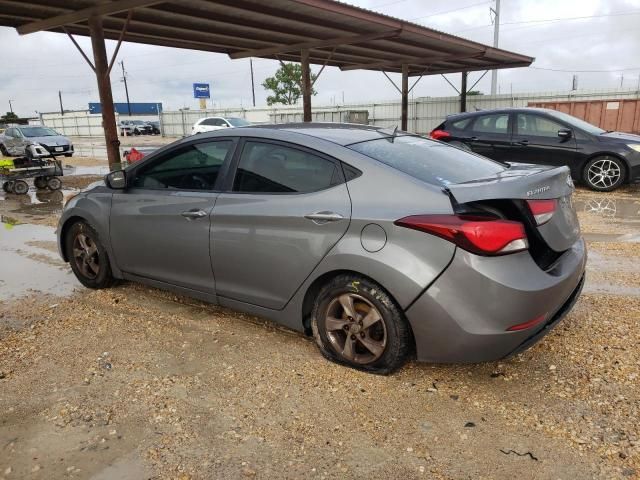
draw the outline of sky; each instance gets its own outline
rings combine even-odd
[[[500,39],[499,47],[535,57],[534,67],[499,71],[498,81],[500,93],[570,91],[573,73],[578,74],[579,89],[639,88],[640,84],[640,0],[501,0]],[[36,116],[36,112],[59,111],[58,94],[61,90],[64,109],[86,109],[88,103],[98,101],[95,76],[66,35],[43,32],[20,37],[13,29],[0,27],[0,112],[9,111],[9,99],[19,116]],[[198,108],[197,100],[192,99],[192,83],[197,82],[211,83],[212,101],[218,107],[251,106],[251,79],[248,59],[230,60],[226,55],[128,43],[124,43],[117,58],[125,63],[131,102],[162,102],[166,111],[185,107]],[[352,4],[486,44],[493,43],[493,27],[490,9],[496,1],[450,0],[443,2],[420,0],[347,0]],[[399,99],[397,92],[381,72],[352,71],[345,72],[327,66],[314,87],[318,93],[313,100],[313,105],[325,105]],[[441,76],[424,77],[412,92],[413,97],[448,96],[457,94]],[[265,106],[267,93],[260,84],[280,67],[277,61],[254,59],[257,106]],[[120,65],[115,65],[111,74],[114,102],[126,101]],[[490,77],[489,73],[473,88],[490,93]],[[90,39],[78,37],[79,44],[90,54]],[[459,85],[460,74],[446,75],[454,84]],[[469,85],[473,84],[482,72],[469,74]],[[115,42],[108,41],[107,48],[109,56],[115,47]],[[399,74],[391,77],[399,84]],[[315,73],[320,66],[311,66]]]

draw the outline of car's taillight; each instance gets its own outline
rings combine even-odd
[[[501,255],[522,251],[528,248],[527,238],[523,224],[519,222],[488,217],[465,215],[414,215],[395,221],[395,225],[420,231],[438,236],[454,243],[458,246],[473,253],[484,256]]]
[[[554,214],[556,210],[558,205],[557,200],[553,199],[547,200],[528,200],[527,203],[536,221],[537,225],[541,225],[547,222],[551,219]]]
[[[435,140],[440,140],[451,137],[451,134],[444,130],[436,129],[432,131],[431,130],[430,137]]]

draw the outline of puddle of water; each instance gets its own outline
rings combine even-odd
[[[3,206],[11,212],[34,216],[47,216],[60,214],[66,201],[71,197],[78,193],[76,189],[64,189],[56,191],[30,189],[26,195],[19,195],[0,193],[0,201],[6,202]]]
[[[605,196],[597,198],[573,200],[576,211],[604,218],[608,218],[622,220],[628,220],[640,223],[640,199],[636,199],[628,197],[622,198],[617,198]]]
[[[81,286],[71,271],[67,264],[63,263],[59,256],[49,248],[44,247],[56,241],[54,228],[39,225],[21,224],[6,216],[2,216],[0,226],[0,300],[11,300],[30,295],[35,291],[57,295],[69,295],[77,288]]]

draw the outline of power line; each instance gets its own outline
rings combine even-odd
[[[423,16],[411,18],[407,21],[413,21],[422,19],[441,15],[458,11],[492,3],[491,1],[485,1],[476,3],[453,9]]]
[[[619,72],[640,70],[640,67],[635,67],[615,69],[605,70],[586,70],[564,69],[560,69],[544,67],[534,67],[532,66],[528,68],[539,70],[559,72],[570,73],[615,73]]]

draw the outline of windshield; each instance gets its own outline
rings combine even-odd
[[[132,124],[137,125],[144,125],[145,123],[145,122],[138,120],[134,120],[129,122]]]
[[[49,128],[43,127],[32,127],[30,128],[21,128],[20,130],[25,137],[36,137],[55,136],[60,135],[55,131]]]
[[[247,126],[252,124],[244,119],[235,117],[230,117],[232,118],[226,118],[227,122],[231,124],[232,126],[236,127]]]
[[[489,159],[449,146],[417,136],[402,136],[393,138],[377,139],[349,145],[349,148],[388,165],[424,182],[441,186],[469,181],[481,178],[485,178],[505,171],[507,167]]]
[[[571,125],[588,133],[595,135],[599,135],[606,132],[604,130],[585,121],[565,113],[557,111],[548,111],[549,114]]]

